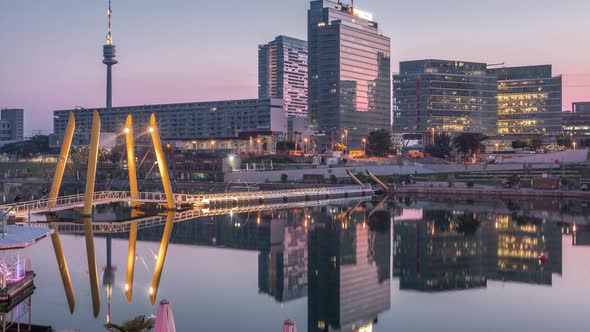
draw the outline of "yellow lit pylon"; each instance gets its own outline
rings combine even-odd
[[[168,172],[168,170],[163,150],[156,121],[155,115],[151,113],[149,131],[150,131],[156,155],[158,165],[166,198],[167,203],[166,207],[170,210],[174,210],[176,208],[173,195],[172,188]]]
[[[56,203],[56,200],[58,196],[67,163],[68,158],[75,129],[75,120],[74,113],[70,112],[68,121],[57,165],[52,184],[49,196],[49,205],[53,207]]]
[[[93,199],[97,167],[99,147],[99,140],[101,124],[99,115],[97,111],[93,111],[92,127],[88,159],[87,177],[86,182],[85,197],[83,213],[84,216],[91,216],[93,207]]]

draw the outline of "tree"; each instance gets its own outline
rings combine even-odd
[[[568,147],[572,146],[572,140],[570,137],[561,135],[563,136],[559,136],[556,138],[556,142],[558,146]]]
[[[540,147],[541,147],[542,143],[542,141],[538,139],[520,139],[522,140],[517,140],[512,142],[512,147],[515,149],[528,149],[535,150]],[[558,143],[559,145],[559,140]]]
[[[282,174],[281,175],[281,182],[285,183],[285,181],[286,183],[288,179],[288,175],[284,173]]]
[[[105,328],[116,331],[121,332],[143,332],[150,331],[154,328],[156,323],[155,318],[148,318],[144,315],[139,315],[133,319],[125,322],[121,325],[119,325],[112,323],[105,324]]]
[[[335,143],[333,146],[333,151],[344,151],[348,148],[343,144],[339,143]]]
[[[330,182],[330,183],[335,184],[337,184],[338,179],[337,179],[336,175],[332,174],[329,176]]]
[[[464,155],[473,154],[479,154],[483,148],[481,143],[485,138],[484,134],[474,133],[463,133],[453,138],[452,142],[452,146],[460,153]]]
[[[383,129],[379,129],[369,133],[367,143],[367,154],[371,156],[385,157],[389,154],[392,149],[391,136],[389,130]]]
[[[429,145],[425,147],[425,152],[435,157],[440,158],[444,158],[450,155],[451,151],[451,140],[449,135],[445,133],[442,133],[435,136],[434,140],[434,144]]]
[[[123,159],[126,155],[126,145],[121,144],[117,144],[119,145],[116,145],[107,152],[105,150],[107,158],[111,163],[116,164],[117,164],[123,160]]]
[[[290,150],[294,150],[295,148],[295,143],[287,141],[278,141],[276,145],[276,150],[282,152],[286,152]]]
[[[50,153],[49,144],[49,137],[45,135],[36,135],[27,140],[8,144],[4,145],[0,150],[1,153],[14,154],[20,157],[26,157],[28,158],[39,154]]]

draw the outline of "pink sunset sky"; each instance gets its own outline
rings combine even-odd
[[[205,1],[201,0],[113,0],[113,38],[117,47],[119,64],[114,67],[114,106],[248,98],[257,98],[257,45],[267,42],[282,34],[306,40],[308,0]],[[383,33],[391,38],[392,72],[398,71],[398,61],[431,58],[498,63],[503,62],[508,66],[540,64],[553,64],[554,75],[564,75],[563,110],[570,110],[572,101],[590,101],[590,19],[590,0],[555,1],[551,0],[356,0],[355,5],[373,14]],[[0,39],[3,43],[0,65],[0,108],[25,108],[25,134],[52,132],[52,110],[104,106],[106,72],[102,60],[102,45],[105,41],[107,0],[56,0],[48,1],[19,0],[0,0]]]

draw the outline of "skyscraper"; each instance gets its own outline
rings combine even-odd
[[[488,73],[498,76],[498,135],[540,135],[544,134],[555,135],[559,134],[562,129],[562,76],[552,77],[552,65],[544,65],[540,66],[531,66],[489,69]]]
[[[349,149],[362,149],[362,138],[375,129],[390,129],[391,118],[390,39],[380,33],[377,23],[373,21],[372,14],[362,11],[355,7],[327,0],[313,0],[310,5],[308,16],[309,72],[309,110],[311,128],[342,136]]]
[[[284,100],[284,106],[286,117],[307,117],[308,105],[307,106],[308,90],[308,50],[306,41],[284,36],[279,36],[268,44],[259,45],[259,99],[277,98]]]
[[[497,110],[497,80],[495,76],[486,73],[487,64],[481,63],[447,60],[439,60],[428,59],[422,60],[400,62],[400,73],[393,76],[394,96],[394,125],[394,132],[398,134],[409,133],[441,132],[454,133],[468,132],[495,135],[498,117]]]

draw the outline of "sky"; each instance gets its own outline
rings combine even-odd
[[[113,70],[113,102],[114,106],[250,98],[257,98],[257,46],[270,41],[281,34],[306,40],[308,0],[214,0],[113,0],[113,38],[119,63]],[[570,110],[572,101],[590,101],[590,18],[590,0],[356,0],[354,5],[373,14],[383,33],[391,38],[392,72],[398,71],[398,61],[432,58],[498,63],[508,66],[552,63],[554,75],[564,75],[564,110]],[[25,135],[52,132],[52,110],[82,107],[103,107],[105,103],[106,68],[102,63],[102,48],[107,30],[107,0],[0,0],[0,108],[25,108]]]

